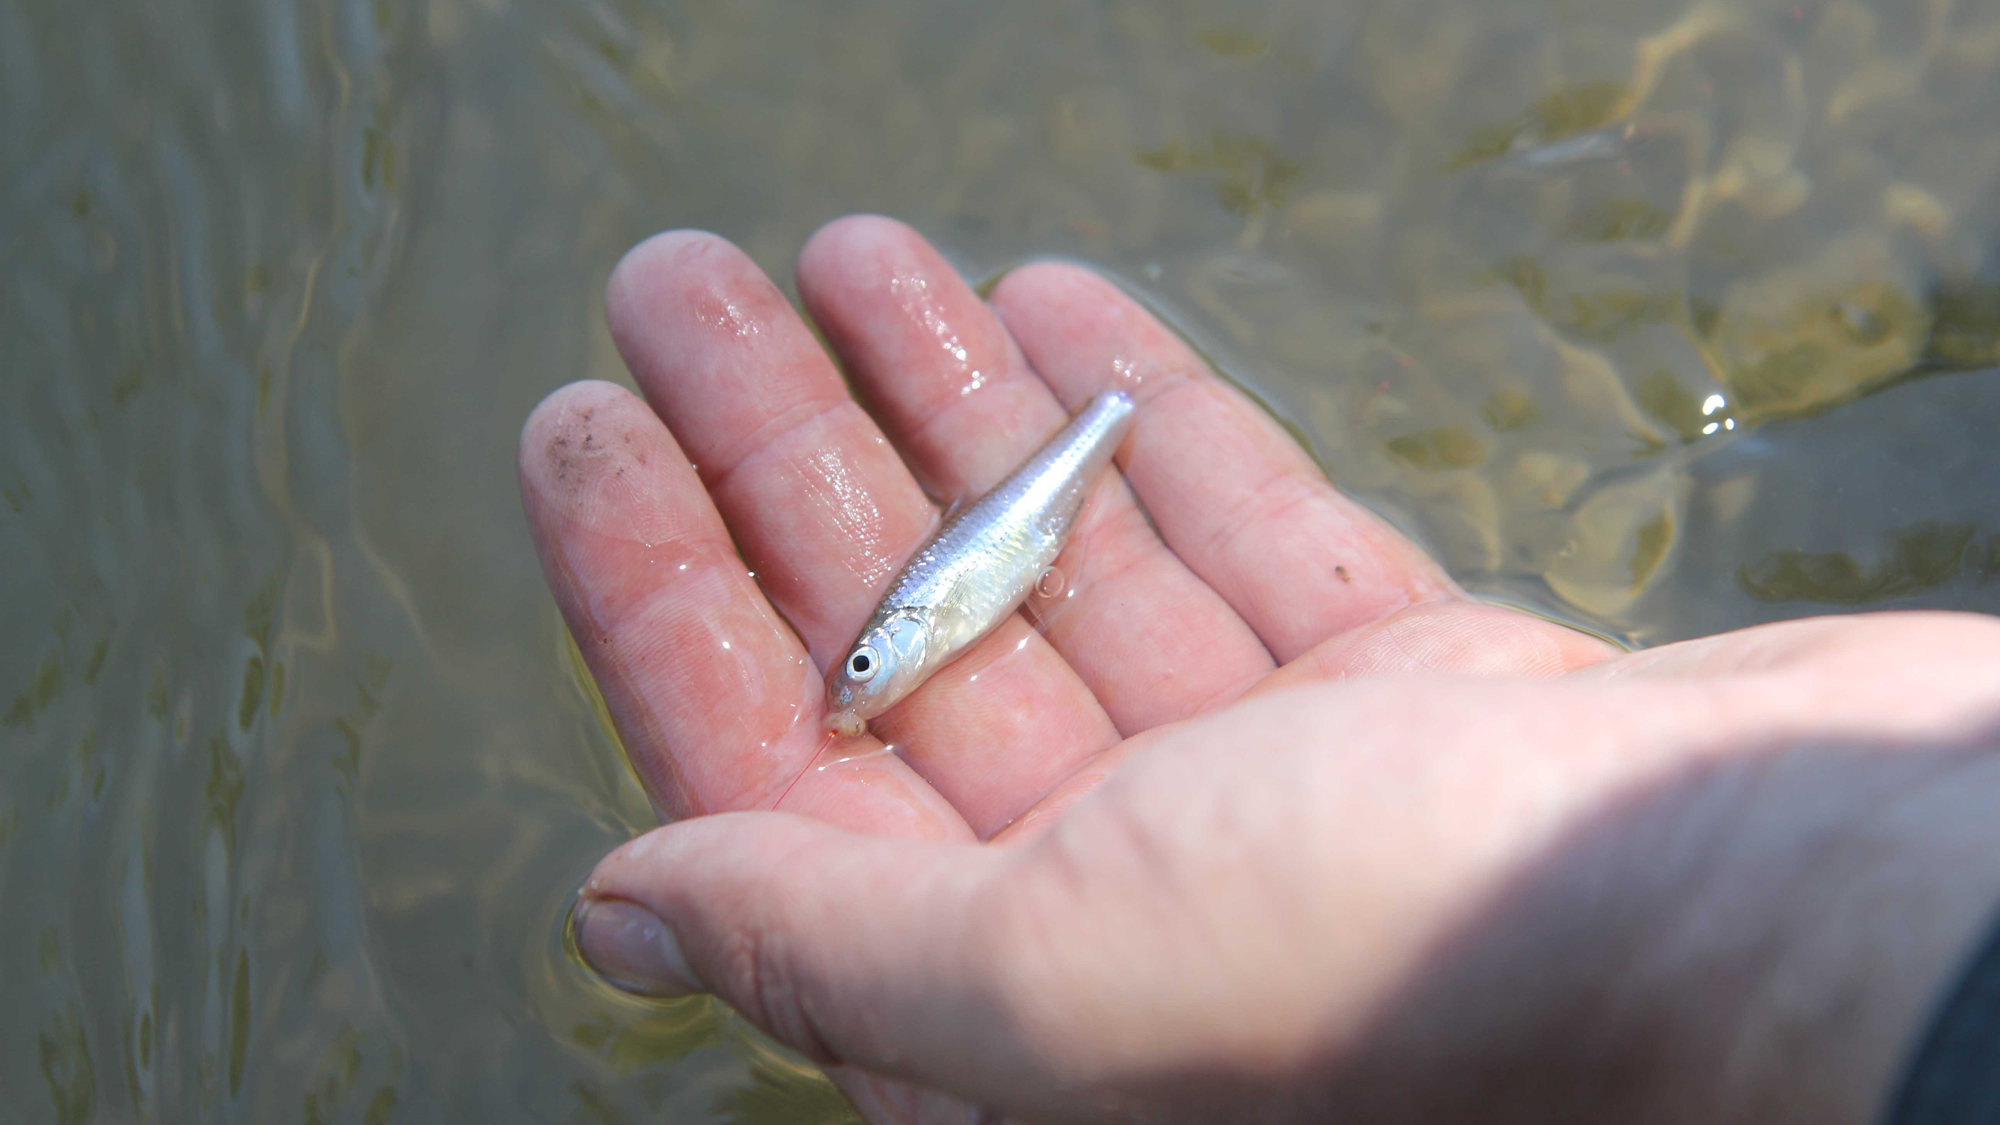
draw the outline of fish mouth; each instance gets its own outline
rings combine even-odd
[[[867,731],[867,721],[851,710],[833,710],[826,717],[826,727],[832,734],[844,738],[856,738]]]

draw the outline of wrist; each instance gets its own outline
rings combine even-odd
[[[1690,914],[1725,922],[1710,934],[1685,921],[1662,951],[1681,966],[1683,1038],[1713,1037],[1701,1064],[1710,1098],[1686,1119],[1871,1123],[1877,1121],[1939,1001],[2000,909],[2000,750],[1990,740],[1932,747],[1816,749],[1797,753],[1757,782],[1764,795],[1741,815],[1716,864],[1690,895]]]
[[[1554,858],[1506,892],[1386,1015],[1360,1054],[1341,1065],[1329,1095],[1358,1120],[1766,1122],[1872,1125],[1938,1002],[2000,904],[2000,741],[1923,747],[1817,745],[1702,767],[1681,781],[1617,803],[1559,847]]]

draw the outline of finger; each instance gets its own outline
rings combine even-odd
[[[933,495],[974,497],[996,485],[1064,422],[1067,413],[1045,383],[1033,372],[994,314],[930,245],[906,225],[872,215],[832,222],[813,237],[801,255],[797,275],[801,298],[909,461],[918,479]],[[1185,717],[1238,696],[1275,667],[1264,647],[1233,610],[1165,548],[1117,473],[1099,482],[1058,565],[1065,584],[1058,613],[1046,615],[1046,636],[1126,734]]]
[[[1036,369],[1071,406],[1116,382],[1139,402],[1134,431],[1119,464],[1168,545],[1242,616],[1282,664],[1324,639],[1412,604],[1457,595],[1452,582],[1419,549],[1334,488],[1304,452],[1266,413],[1213,375],[1183,342],[1111,283],[1077,266],[1039,262],[1013,271],[995,288],[993,305]]]
[[[870,1073],[859,1068],[827,1067],[822,1070],[864,1120],[874,1125],[1009,1125],[1000,1119],[950,1095]]]
[[[1332,695],[1303,707],[1290,698],[1250,705],[1249,722],[1216,714],[1153,732],[1152,769],[1124,774],[1119,789],[1022,849],[863,838],[789,816],[756,814],[706,818],[655,831],[605,858],[587,883],[576,939],[585,959],[617,984],[647,994],[712,992],[776,1037],[818,1061],[905,1078],[1026,1119],[1129,1118],[1161,1074],[1270,1073],[1271,1045],[1295,1049],[1319,1036],[1336,992],[1380,1001],[1404,968],[1364,965],[1349,937],[1366,932],[1365,944],[1407,951],[1430,937],[1329,900],[1316,864],[1285,865],[1286,849],[1332,823],[1374,841],[1404,805],[1380,800],[1404,774],[1372,771],[1389,756],[1363,753],[1350,777],[1266,787],[1233,786],[1243,755],[1212,753],[1221,744],[1299,760],[1346,709]],[[1361,859],[1408,858],[1398,847],[1360,848]],[[1370,871],[1368,888],[1402,887],[1409,879]],[[1396,709],[1376,703],[1359,709],[1368,720]],[[1251,854],[1279,861],[1251,871],[1243,862]],[[1364,999],[1337,1001],[1349,1013],[1373,1007]]]
[[[1955,708],[1964,700],[1985,701],[2000,678],[2000,622],[1986,614],[1928,611],[1891,611],[1848,616],[1829,616],[1770,623],[1712,636],[1681,641],[1619,656],[1579,672],[1578,679],[1721,679],[1784,675],[1799,676],[1817,686],[1797,690],[1821,697],[1808,705],[1806,693],[1790,697],[1815,714],[1887,706],[1906,716],[1934,707]]]
[[[737,814],[690,821],[641,836],[603,859],[586,885],[575,922],[578,947],[590,964],[618,986],[652,996],[711,991],[761,1028],[824,1066],[855,1066],[880,1074],[933,1080],[1007,1066],[1004,1029],[965,1001],[992,935],[981,933],[978,903],[1003,855],[986,849],[860,836],[785,814]]]
[[[809,769],[823,746],[818,672],[751,580],[680,448],[642,401],[611,383],[584,382],[555,391],[535,410],[523,429],[519,466],[524,508],[551,590],[624,738],[633,766],[664,816],[679,817],[723,809],[769,807],[791,792],[790,805],[856,828],[895,827],[911,834],[955,838],[967,834],[962,821],[939,796],[891,755],[858,756],[837,766]]]
[[[655,830],[602,860],[586,886],[574,921],[577,946],[587,962],[615,985],[648,996],[712,993],[773,1037],[845,1079],[842,1088],[891,1103],[888,1120],[957,1121],[969,1104],[987,1108],[972,1120],[1097,1118],[1107,1113],[1096,1088],[1106,1062],[1126,1063],[1125,1044],[1097,1037],[1107,1030],[1133,1041],[1129,1055],[1141,1065],[1200,1047],[1209,1027],[1174,988],[1161,989],[1160,943],[1119,924],[1140,913],[1099,895],[1087,910],[1052,910],[1066,893],[1046,876],[1017,880],[1016,854],[984,847],[866,837],[784,814],[753,813],[704,818]],[[1159,921],[1161,886],[1140,884],[1128,898],[1147,898]],[[1104,944],[1141,955],[1100,966]],[[907,1081],[934,1094],[861,1078],[864,1073]]]
[[[737,248],[710,233],[679,231],[654,236],[628,253],[607,284],[606,306],[611,333],[639,388],[684,448],[771,600],[798,631],[816,661],[824,668],[853,625],[855,607],[888,578],[900,554],[930,530],[935,512],[867,416],[855,404],[823,352],[775,286]]]
[[[937,513],[878,429],[853,401],[830,361],[780,293],[746,256],[722,239],[700,232],[675,232],[655,237],[628,254],[608,285],[607,312],[615,340],[642,390],[681,441],[756,576],[823,669],[850,643],[895,569],[933,528]],[[1038,797],[1077,759],[1115,741],[1117,732],[1084,685],[1040,637],[1017,621],[1001,629],[872,726],[981,832],[999,827]]]

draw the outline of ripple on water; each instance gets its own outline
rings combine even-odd
[[[830,215],[866,208],[912,219],[977,277],[1036,253],[1081,257],[1114,272],[1290,423],[1343,485],[1425,541],[1466,585],[1643,642],[1850,605],[2000,607],[1999,516],[1987,438],[2000,423],[2000,132],[1988,96],[2000,75],[2000,9],[1992,5],[1629,3],[1586,13],[1458,0],[1382,5],[1285,0],[1244,10],[872,0],[856,5],[203,0],[172,7],[26,0],[0,6],[0,340],[0,575],[0,889],[17,924],[2,928],[0,1081],[62,1122],[179,1115],[284,1120],[840,1120],[832,1087],[704,1001],[647,1006],[594,984],[559,939],[575,880],[653,816],[550,604],[523,530],[512,464],[521,420],[559,382],[625,378],[598,307],[602,282],[625,248],[666,225],[719,229],[782,281],[803,238]],[[864,525],[870,514],[837,488],[817,502]],[[1065,591],[1090,580],[1089,560],[1065,559]],[[931,332],[949,359],[966,346],[942,321]]]

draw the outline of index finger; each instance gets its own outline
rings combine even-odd
[[[820,730],[820,681],[817,669],[750,577],[684,454],[652,411],[632,393],[609,383],[582,382],[555,391],[533,412],[521,435],[520,476],[524,507],[553,594],[618,726],[633,766],[659,810],[669,819],[717,811],[783,806],[863,831],[949,838],[969,836],[964,820],[898,758],[871,742],[841,748],[852,756],[833,769],[812,768],[828,741]]]

